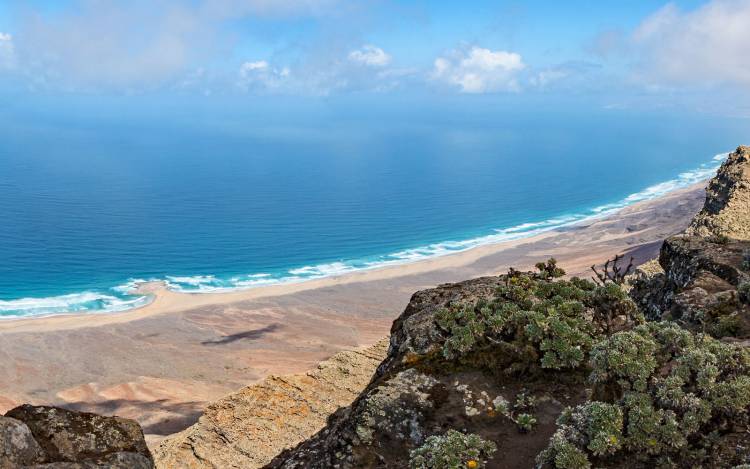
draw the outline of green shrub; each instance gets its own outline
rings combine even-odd
[[[559,427],[546,450],[539,457],[539,463],[559,468],[573,467],[571,461],[583,467],[589,467],[610,457],[614,459],[633,458],[655,464],[659,461],[700,461],[721,431],[729,431],[736,422],[747,421],[750,396],[750,353],[742,347],[723,343],[703,334],[695,335],[671,323],[650,323],[625,332],[619,332],[597,344],[591,352],[592,370],[590,378],[594,386],[594,396],[609,402],[590,402],[564,412],[558,422]]]
[[[715,318],[711,323],[708,330],[712,336],[717,338],[728,337],[735,337],[742,331],[742,322],[738,312],[734,310],[734,312]],[[742,295],[740,295],[740,299],[742,299]]]
[[[517,426],[520,432],[525,433],[533,430],[537,422],[536,417],[531,412],[535,411],[536,403],[536,398],[528,393],[524,390],[517,394],[514,404],[509,403],[504,397],[498,396],[493,402],[495,411],[514,422]]]
[[[711,242],[722,245],[727,245],[730,241],[730,237],[724,234],[717,234],[710,238]]]
[[[738,292],[741,303],[742,302],[745,304],[750,304],[750,282],[742,282],[738,287]]]
[[[750,250],[745,250],[743,253],[743,259],[742,268],[747,271],[750,271]]]
[[[485,467],[487,459],[491,458],[496,450],[496,446],[493,442],[484,440],[480,436],[473,434],[466,434],[453,430],[448,430],[445,434],[428,437],[424,444],[410,453],[410,469],[453,469],[480,468]]]
[[[519,429],[523,432],[528,432],[532,430],[537,423],[537,419],[531,414],[523,413],[518,415],[516,419],[516,423]]]
[[[596,340],[603,336],[643,322],[643,318],[632,301],[617,284],[598,286],[589,281],[576,278],[569,280],[558,280],[564,273],[552,259],[547,263],[537,264],[538,274],[512,271],[505,277],[505,284],[498,289],[493,299],[470,305],[465,304],[451,305],[435,314],[435,321],[446,337],[443,348],[444,357],[451,360],[473,352],[491,349],[514,353],[516,357],[527,357],[543,368],[558,369],[575,369],[587,364],[588,353]],[[516,367],[523,362],[516,359]]]

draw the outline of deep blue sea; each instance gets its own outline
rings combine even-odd
[[[321,101],[316,103],[202,108],[152,106],[147,113],[134,107],[102,111],[95,105],[67,109],[64,103],[52,109],[15,107],[0,115],[0,316],[13,317],[79,311],[100,312],[126,309],[149,301],[126,293],[137,280],[163,279],[175,290],[209,292],[309,279],[426,258],[538,232],[604,213],[712,176],[723,154],[748,139],[748,120],[661,113],[645,114],[612,109],[572,112],[538,106],[522,111],[488,104],[432,105],[423,101],[365,111],[355,105]]]

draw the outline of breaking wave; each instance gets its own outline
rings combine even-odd
[[[682,173],[673,179],[653,185],[613,203],[604,204],[582,212],[562,215],[541,221],[524,223],[508,228],[498,229],[486,235],[462,240],[445,241],[374,257],[297,267],[274,273],[257,273],[224,277],[212,275],[178,276],[167,276],[162,279],[132,279],[125,283],[111,288],[106,293],[89,291],[45,298],[28,298],[0,301],[0,318],[12,318],[70,313],[93,313],[122,311],[143,306],[151,301],[150,296],[134,294],[137,285],[145,281],[162,280],[172,291],[195,293],[216,293],[279,284],[283,284],[343,275],[354,272],[414,262],[464,251],[480,246],[528,237],[603,217],[636,203],[657,198],[675,190],[686,187],[711,177],[730,153],[722,153],[693,170]]]

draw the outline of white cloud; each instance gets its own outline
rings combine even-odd
[[[0,32],[0,71],[14,69],[16,60],[13,38],[10,34]]]
[[[371,45],[364,45],[361,49],[353,51],[348,56],[351,61],[368,66],[381,67],[388,65],[391,61],[391,56],[382,49]]]
[[[273,67],[264,59],[259,61],[248,61],[243,63],[239,68],[237,86],[244,91],[248,91],[252,90],[259,91],[266,91],[280,88],[287,81],[291,74],[290,69],[286,67],[279,68]]]
[[[727,84],[750,86],[750,29],[750,0],[713,0],[697,9],[685,12],[673,4],[667,5],[642,22],[632,35],[632,45],[637,58],[636,69],[639,78],[651,85],[694,85]]]
[[[519,91],[518,73],[526,67],[520,55],[516,53],[504,51],[495,51],[475,46],[467,50],[452,51],[447,57],[439,57],[434,63],[433,78],[459,88],[463,93],[480,93],[504,91]]]
[[[32,77],[36,81],[44,81],[44,86],[75,90],[105,89],[140,90],[165,86],[176,86],[200,64],[219,61],[216,57],[229,58],[237,37],[227,32],[226,23],[249,17],[274,20],[303,17],[319,18],[337,14],[339,0],[132,0],[125,2],[110,2],[95,0],[71,0],[69,7],[52,12],[42,9],[30,2],[23,2],[18,9],[18,21],[14,39],[16,64],[20,77]],[[7,49],[6,41],[0,41],[0,48]],[[8,54],[1,50],[0,62]]]

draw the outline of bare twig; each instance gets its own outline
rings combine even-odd
[[[591,277],[597,285],[603,286],[610,282],[620,285],[625,284],[625,279],[631,272],[634,266],[634,258],[631,256],[629,263],[624,269],[618,263],[625,257],[621,255],[616,255],[614,259],[607,260],[603,266],[603,271],[599,272],[595,265],[590,266],[596,277]]]

